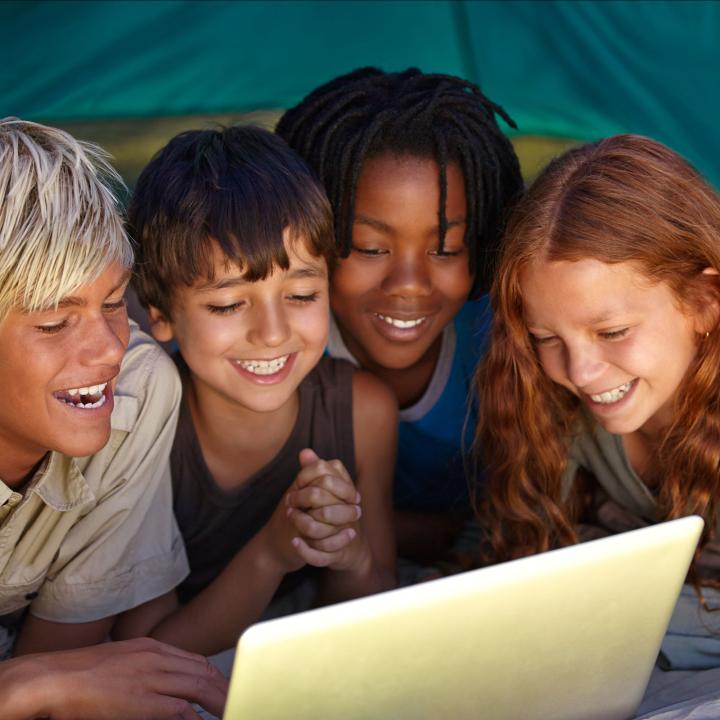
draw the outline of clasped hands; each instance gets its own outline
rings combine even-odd
[[[338,460],[322,460],[312,449],[304,449],[299,456],[301,469],[279,504],[269,524],[273,529],[274,545],[288,571],[298,569],[306,564],[338,570],[352,571],[361,568],[369,556],[369,549],[361,532],[360,521],[362,514],[361,497],[343,463]]]

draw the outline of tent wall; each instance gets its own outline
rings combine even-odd
[[[458,74],[476,81],[518,121],[519,133],[590,139],[620,131],[648,134],[679,150],[720,186],[720,135],[713,126],[720,109],[720,3],[643,1],[489,2],[427,0],[234,2],[157,0],[153,2],[24,1],[0,3],[0,113],[53,121],[150,117],[231,112],[288,107],[316,85],[340,73],[367,64],[395,70],[414,65],[428,71]]]

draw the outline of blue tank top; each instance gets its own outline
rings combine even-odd
[[[491,312],[487,295],[478,300],[467,302],[444,331],[440,355],[428,388],[417,403],[400,411],[398,451],[394,485],[394,505],[396,509],[439,512],[465,509],[469,502],[468,484],[465,471],[465,460],[474,436],[476,421],[476,410],[472,392],[472,383],[475,367],[486,346],[491,320]],[[337,327],[333,322],[328,349],[330,355],[347,359],[358,364],[344,345]]]

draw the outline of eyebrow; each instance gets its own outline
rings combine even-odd
[[[201,292],[207,292],[255,284],[245,279],[241,276],[234,276],[204,283],[197,288]],[[304,266],[289,269],[286,273],[285,279],[291,280],[298,279],[314,279],[318,278],[322,279],[326,277],[326,272],[323,266],[317,265],[302,265]]]
[[[87,304],[85,300],[79,297],[70,295],[63,298],[57,303],[57,309],[64,309],[70,307],[82,307]],[[110,296],[116,292],[124,285],[128,282],[132,274],[131,270],[127,269],[123,274],[115,287],[110,290],[106,297]],[[42,307],[37,310],[40,312],[46,312],[55,310],[54,304],[46,307]]]
[[[626,322],[630,322],[627,316],[631,313],[627,311],[623,312],[615,311],[605,311],[596,314],[586,319],[582,320],[582,324],[591,327],[602,325],[612,321],[613,324],[621,325]],[[534,322],[526,318],[525,323],[527,328],[531,331],[534,329],[543,328],[541,324]]]
[[[354,224],[358,224],[367,225],[383,233],[389,233],[393,231],[392,226],[380,220],[361,214],[356,214],[354,220]],[[465,216],[458,218],[448,219],[447,224],[447,229],[462,225],[467,223]],[[434,228],[435,229],[439,229],[439,225]]]

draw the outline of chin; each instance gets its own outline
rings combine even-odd
[[[106,431],[94,433],[79,433],[75,436],[71,438],[66,438],[64,442],[59,443],[55,449],[65,455],[71,457],[85,457],[90,456],[98,452],[104,448],[110,439],[110,429],[109,425]]]
[[[598,418],[599,424],[608,432],[615,435],[627,435],[637,431],[642,427],[641,423],[625,421],[619,421],[605,420]]]
[[[373,359],[377,365],[394,370],[399,370],[412,367],[421,361],[424,356],[428,352],[428,348],[414,348],[410,349],[400,343],[391,344],[391,352],[381,352],[374,354]]]

